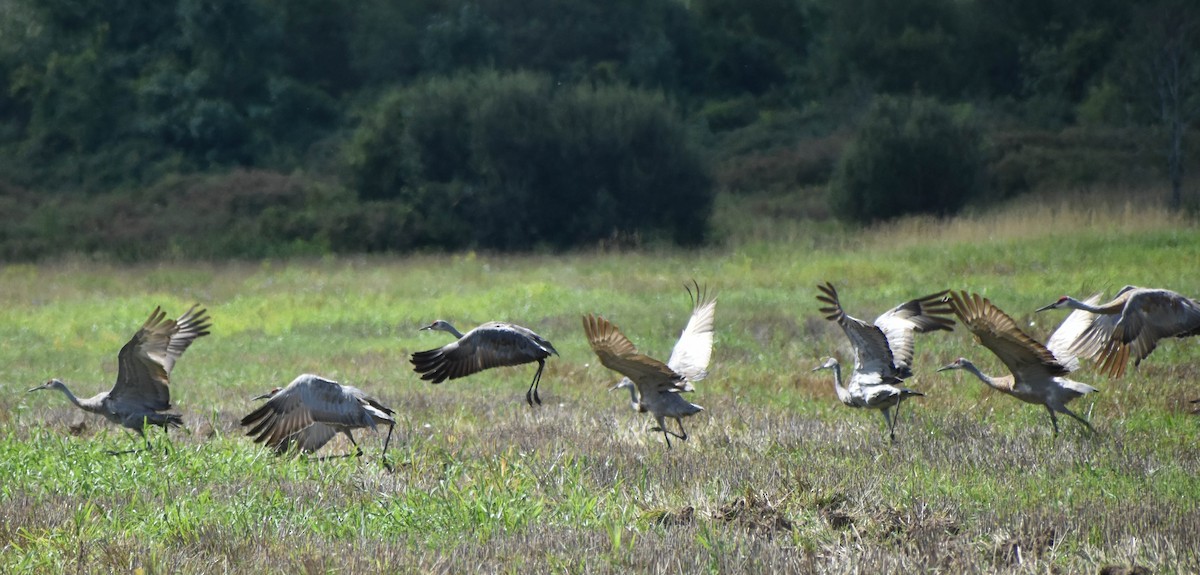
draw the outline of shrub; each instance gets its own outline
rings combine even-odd
[[[392,201],[407,215],[391,248],[426,246],[453,248],[468,246],[523,251],[540,246],[570,247],[616,236],[651,238],[664,237],[685,245],[702,241],[712,200],[712,185],[699,152],[688,131],[662,96],[621,86],[559,87],[545,75],[485,72],[427,81],[382,99],[378,110],[363,122],[350,149],[348,169],[362,199]]]
[[[920,213],[943,215],[955,213],[969,200],[981,194],[985,180],[981,135],[966,114],[941,104],[930,98],[881,96],[872,104],[858,133],[839,162],[830,183],[831,207],[841,218],[864,222],[887,219],[907,214]]]

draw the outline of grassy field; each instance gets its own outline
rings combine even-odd
[[[1113,293],[1126,283],[1164,287],[1200,297],[1200,229],[1194,222],[1121,202],[1084,212],[1064,201],[944,221],[912,219],[862,232],[760,218],[717,222],[732,240],[721,249],[512,257],[474,255],[211,264],[177,263],[121,267],[85,262],[4,266],[0,274],[0,518],[0,573],[35,573],[688,572],[881,572],[1096,573],[1106,566],[1145,566],[1157,573],[1200,573],[1200,418],[1189,414],[1188,400],[1200,397],[1200,340],[1167,341],[1137,370],[1116,381],[1083,370],[1075,375],[1102,391],[1072,406],[1094,422],[1094,437],[1066,417],[1055,439],[1044,410],[992,392],[965,373],[933,371],[961,355],[998,374],[1004,367],[961,329],[920,338],[913,385],[928,395],[905,404],[895,444],[888,444],[881,416],[838,404],[828,372],[811,372],[827,355],[853,360],[842,331],[817,313],[815,284],[828,279],[838,287],[848,312],[868,319],[906,299],[947,288],[980,291],[1042,339],[1066,313],[1031,311],[1065,294]],[[596,311],[614,321],[646,352],[664,358],[691,310],[682,284],[694,278],[718,294],[716,345],[711,373],[690,399],[707,409],[686,422],[691,439],[668,451],[646,416],[630,411],[627,395],[605,391],[618,378],[598,364],[582,336],[580,314]],[[175,316],[195,301],[209,306],[215,326],[184,355],[174,371],[173,399],[188,429],[151,435],[157,451],[110,458],[104,450],[136,446],[133,436],[71,406],[56,392],[24,393],[53,375],[85,397],[111,386],[116,352],[156,304]],[[244,437],[237,421],[257,404],[248,399],[307,371],[368,389],[399,411],[389,473],[377,460],[383,434],[358,433],[367,457],[325,460],[276,458]],[[444,344],[448,336],[416,329],[440,316],[464,329],[492,319],[527,325],[552,340],[562,356],[550,359],[541,387],[544,406],[532,410],[523,400],[533,366],[495,370],[435,386],[412,374],[407,354]],[[339,437],[321,453],[345,453],[350,446]]]

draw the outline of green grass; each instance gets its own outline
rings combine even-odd
[[[1065,314],[1031,312],[1061,295],[1149,284],[1200,296],[1200,228],[1188,220],[1119,205],[1081,213],[1061,204],[1041,211],[1017,207],[952,221],[915,219],[860,232],[795,223],[744,235],[727,220],[738,240],[712,250],[504,257],[475,254],[240,263],[170,263],[122,266],[74,261],[0,269],[0,478],[0,572],[489,572],[904,572],[1087,573],[1109,564],[1142,565],[1164,574],[1200,571],[1200,418],[1188,414],[1187,400],[1200,397],[1200,341],[1167,341],[1138,369],[1115,381],[1081,370],[1076,377],[1102,390],[1073,407],[1091,414],[1095,437],[1063,417],[1063,435],[1053,439],[1044,410],[994,393],[964,374],[933,371],[961,355],[994,373],[1003,366],[961,330],[920,338],[913,384],[928,396],[905,404],[895,446],[886,443],[882,417],[838,404],[827,372],[810,372],[828,354],[852,360],[842,331],[817,313],[815,284],[832,280],[851,314],[868,319],[908,298],[947,288],[979,290],[1042,339]],[[617,378],[598,364],[583,338],[579,315],[595,311],[616,322],[644,352],[664,358],[691,310],[681,285],[694,277],[719,295],[716,345],[711,373],[691,399],[707,410],[685,422],[692,437],[668,452],[646,417],[629,411],[627,396],[604,391]],[[137,445],[129,434],[71,406],[57,393],[24,391],[55,375],[83,396],[109,388],[116,373],[115,353],[156,304],[176,315],[196,300],[209,307],[215,326],[175,366],[172,396],[188,430],[151,434],[158,451],[111,458],[104,450]],[[383,434],[358,433],[368,455],[358,459],[276,458],[244,437],[237,423],[255,405],[248,398],[309,371],[361,386],[398,409],[390,472],[376,461]],[[416,329],[441,316],[464,329],[492,319],[524,323],[553,341],[562,356],[550,359],[542,383],[543,407],[531,410],[523,401],[532,366],[494,370],[434,386],[412,374],[407,354],[443,344],[448,336]],[[345,453],[349,445],[340,437],[318,455]]]

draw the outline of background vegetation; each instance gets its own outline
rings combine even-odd
[[[1196,203],[1184,186],[1198,156],[1189,136],[1200,93],[1200,8],[1183,0],[992,1],[670,0],[537,0],[518,7],[495,0],[445,0],[344,2],[237,0],[120,1],[84,6],[72,0],[0,0],[0,209],[13,226],[0,230],[0,258],[29,260],[70,253],[134,260],[149,257],[214,257],[474,248],[522,251],[596,245],[694,244],[714,239],[710,209],[725,195],[797,206],[793,216],[820,221],[831,213],[826,186],[844,151],[882,145],[865,115],[877,98],[901,98],[951,108],[956,119],[978,130],[978,145],[915,154],[870,176],[873,195],[905,200],[870,213],[840,215],[875,221],[912,210],[942,213],[1031,192],[1168,181],[1163,197],[1137,198],[1189,209]],[[982,177],[968,186],[932,178],[959,174],[944,167],[981,164]],[[173,230],[165,240],[151,230]]]
[[[912,385],[928,395],[904,405],[896,444],[888,444],[882,417],[838,404],[827,372],[810,372],[828,355],[851,358],[845,335],[817,312],[815,284],[832,280],[852,314],[868,319],[906,299],[949,287],[979,291],[1012,314],[1035,337],[1044,338],[1064,313],[1031,311],[1065,293],[1112,292],[1127,282],[1200,293],[1194,271],[1174,263],[1200,258],[1200,232],[1192,221],[1158,208],[1116,202],[1081,209],[1067,197],[1044,206],[1025,203],[955,219],[904,218],[866,230],[800,227],[722,218],[729,248],[531,256],[475,255],[297,259],[251,263],[168,263],[119,265],[73,260],[45,265],[8,265],[0,273],[0,473],[0,571],[34,573],[380,572],[794,572],[1097,573],[1104,566],[1141,566],[1159,574],[1200,571],[1200,427],[1188,401],[1198,397],[1196,340],[1167,341],[1123,380],[1095,376],[1087,366],[1075,375],[1102,391],[1072,407],[1092,418],[1095,436],[1069,420],[1055,439],[1043,410],[990,391],[969,376],[933,370],[963,355],[993,374],[1004,368],[961,329],[919,339]],[[82,414],[57,393],[24,391],[55,375],[87,395],[112,384],[117,350],[156,303],[177,314],[195,300],[210,307],[214,332],[196,343],[175,368],[172,396],[188,430],[152,436],[157,451],[112,458],[103,451],[139,442],[96,416]],[[630,411],[627,396],[604,391],[618,378],[594,361],[579,324],[581,313],[602,312],[652,356],[666,355],[691,311],[681,284],[694,277],[718,295],[715,354],[710,375],[690,398],[707,409],[686,422],[691,438],[668,451],[646,416]],[[360,459],[279,459],[244,437],[236,421],[255,407],[249,397],[311,371],[361,386],[395,407],[400,415],[387,472],[377,458],[383,434],[357,433],[368,454]],[[541,387],[545,406],[532,410],[523,401],[532,368],[499,369],[435,386],[416,378],[407,354],[441,345],[447,338],[416,329],[437,316],[464,327],[492,319],[518,320],[552,340],[562,355],[549,360]],[[338,438],[325,453],[345,453],[350,444]]]

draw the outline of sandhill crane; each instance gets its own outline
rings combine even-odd
[[[903,400],[915,396],[924,396],[923,393],[907,388],[889,384],[878,384],[854,386],[850,388],[843,387],[840,364],[836,358],[830,357],[825,362],[811,371],[830,369],[834,372],[834,380],[835,392],[842,403],[850,407],[876,409],[880,410],[884,417],[890,434],[891,440],[894,441],[894,430],[898,417],[898,407]],[[891,407],[896,407],[895,419],[888,414]]]
[[[826,319],[839,323],[855,350],[855,364],[847,388],[852,397],[863,397],[877,393],[859,388],[881,385],[896,385],[913,373],[911,368],[914,356],[914,334],[941,330],[952,331],[955,322],[947,316],[952,312],[943,298],[947,290],[908,301],[878,316],[872,325],[844,313],[836,289],[828,282],[817,287],[822,292],[816,298],[827,305],[819,310],[826,314]],[[882,400],[886,393],[879,398],[879,407],[888,425],[890,437],[894,442],[894,426],[899,414],[889,415],[890,402]],[[840,369],[826,364],[820,368],[835,369],[835,386],[840,378]],[[897,412],[901,398],[916,393],[900,393],[895,402]]]
[[[381,456],[385,457],[395,423],[394,411],[359,389],[311,374],[301,374],[284,388],[276,388],[253,399],[269,399],[266,403],[241,419],[241,426],[253,426],[247,433],[257,443],[263,443],[279,454],[286,453],[294,447],[303,453],[312,453],[324,445],[338,432],[344,433],[356,449],[355,455],[363,454],[352,434],[352,429],[367,428],[375,430],[377,425],[386,424],[389,428]]]
[[[550,342],[529,329],[515,324],[499,322],[484,323],[464,335],[448,322],[440,319],[420,329],[449,332],[458,340],[439,348],[413,353],[411,359],[415,372],[420,373],[422,378],[436,384],[449,379],[457,379],[492,367],[515,366],[536,361],[539,366],[527,392],[526,399],[530,406],[542,404],[538,392],[538,386],[545,364],[545,358],[558,353]]]
[[[686,441],[687,434],[680,420],[704,409],[683,399],[679,392],[694,390],[691,383],[705,379],[712,352],[716,299],[710,298],[694,280],[695,292],[685,285],[693,304],[693,311],[666,364],[637,353],[636,348],[615,326],[603,318],[585,316],[582,321],[590,343],[603,365],[625,375],[611,390],[628,389],[631,399],[631,406],[635,411],[652,413],[659,425],[650,431],[662,431],[669,449],[669,434]],[[679,434],[668,431],[665,425],[665,417],[675,418],[680,430]]]
[[[1125,285],[1111,301],[1097,305],[1065,296],[1037,311],[1059,308],[1071,308],[1099,315],[1074,343],[1072,350],[1078,355],[1096,360],[1098,371],[1118,378],[1124,374],[1129,356],[1133,354],[1135,367],[1156,348],[1158,340],[1169,337],[1183,338],[1200,334],[1200,302],[1166,289],[1144,288]]]
[[[1028,403],[1043,405],[1049,414],[1055,435],[1059,433],[1056,412],[1066,414],[1083,424],[1089,431],[1093,431],[1090,423],[1067,408],[1066,404],[1075,398],[1098,391],[1095,387],[1065,378],[1078,364],[1071,351],[1070,345],[1075,335],[1087,329],[1097,316],[1084,311],[1073,312],[1056,331],[1045,347],[1020,329],[1013,319],[981,295],[962,292],[951,292],[949,301],[960,321],[978,338],[979,342],[993,352],[1011,370],[1011,376],[991,377],[984,374],[968,360],[961,358],[937,370],[962,369],[972,373],[989,387]],[[1088,299],[1093,302],[1100,300],[1098,294]]]
[[[175,363],[195,339],[209,334],[210,322],[205,310],[194,305],[177,319],[168,319],[160,307],[156,307],[142,326],[118,353],[118,373],[113,389],[85,399],[78,399],[62,381],[56,378],[28,391],[51,389],[59,390],[76,406],[86,411],[102,415],[112,422],[135,431],[146,441],[146,449],[150,450],[150,442],[144,430],[146,424],[156,425],[164,428],[182,426],[182,420],[179,414],[165,412],[171,408],[169,386],[170,374]],[[113,455],[134,452],[138,449],[108,452]]]

